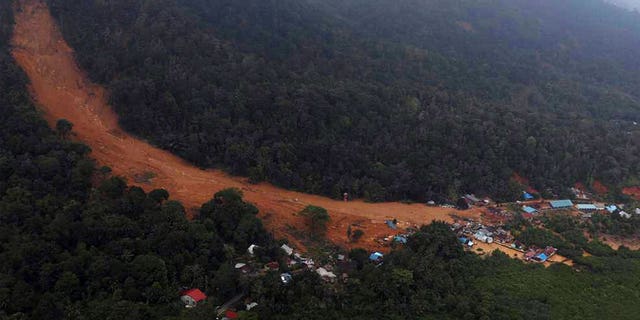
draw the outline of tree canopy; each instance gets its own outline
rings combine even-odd
[[[48,0],[79,61],[93,79],[107,86],[123,127],[201,166],[221,167],[234,174],[249,176],[252,182],[266,180],[283,187],[340,198],[344,192],[371,200],[451,200],[467,192],[492,195],[501,200],[513,200],[521,189],[509,182],[515,172],[528,178],[535,189],[560,195],[578,180],[588,185],[598,179],[609,185],[620,185],[638,176],[638,123],[640,71],[636,58],[640,52],[640,16],[599,1],[547,0],[542,1],[382,0],[374,1],[258,0],[216,1],[128,0],[100,1]]]

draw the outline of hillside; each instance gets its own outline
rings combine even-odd
[[[297,201],[282,201],[288,197],[301,196],[300,201],[319,201],[322,206],[382,215],[378,210],[410,213],[413,207],[420,216],[444,211],[422,205],[347,203],[282,190],[266,184],[252,185],[214,170],[201,170],[118,129],[115,116],[106,103],[106,91],[87,79],[72,57],[73,50],[61,36],[45,5],[39,0],[24,0],[14,3],[0,2],[0,209],[0,319],[74,319],[187,320],[213,318],[221,304],[236,296],[242,300],[231,304],[241,319],[563,319],[636,319],[640,308],[640,252],[621,247],[615,251],[600,242],[585,239],[583,223],[563,213],[544,219],[548,230],[540,229],[520,218],[512,227],[529,241],[545,243],[551,240],[573,251],[573,265],[553,264],[546,269],[539,264],[525,264],[498,252],[480,256],[463,249],[447,224],[437,222],[416,229],[405,244],[384,255],[384,264],[371,263],[368,252],[359,248],[346,252],[318,246],[303,254],[339,274],[337,282],[326,281],[315,270],[289,263],[299,258],[280,249],[283,240],[275,241],[256,215],[265,218],[264,200],[279,204],[278,210],[297,210]],[[640,215],[629,220],[600,216],[593,232],[640,226]],[[207,297],[194,308],[185,308],[179,297],[185,288],[200,288]],[[63,114],[76,122],[72,129],[58,124],[55,120]],[[222,185],[238,186],[259,207],[247,202],[239,189],[216,189]],[[113,172],[99,167],[105,159],[112,162]],[[143,172],[136,178],[139,168],[158,170],[157,176]],[[291,273],[291,283],[282,283],[283,272]],[[127,185],[120,173],[142,187]],[[252,254],[247,250],[248,244],[258,244]],[[347,260],[340,265],[338,253],[343,253]],[[159,188],[166,184],[175,194]],[[167,179],[187,174],[187,179]],[[186,220],[188,209],[196,215]],[[254,301],[250,311],[245,304]],[[237,268],[240,261],[248,268]],[[186,200],[184,205],[174,199]]]
[[[346,231],[350,224],[357,224],[366,231],[366,237],[356,245],[374,249],[381,247],[373,240],[389,235],[384,219],[398,218],[410,225],[419,225],[436,220],[452,221],[451,214],[470,217],[477,216],[479,212],[462,212],[448,208],[428,207],[420,204],[382,203],[373,204],[360,201],[345,202],[307,194],[280,189],[266,183],[256,185],[248,183],[244,178],[230,176],[218,170],[205,170],[198,168],[171,154],[126,133],[118,126],[117,117],[106,101],[105,89],[88,80],[73,59],[73,51],[62,37],[46,7],[40,6],[30,6],[28,11],[20,12],[12,40],[12,56],[29,77],[31,92],[51,127],[55,127],[57,119],[66,119],[73,124],[73,138],[87,144],[92,149],[90,155],[100,165],[109,167],[112,174],[126,179],[131,184],[150,192],[156,189],[165,189],[185,206],[190,217],[197,215],[199,208],[215,193],[230,187],[241,189],[244,193],[245,199],[255,204],[261,211],[260,216],[269,230],[279,237],[286,237],[303,248],[299,240],[307,237],[298,235],[306,229],[304,218],[296,214],[309,204],[327,209],[332,217],[327,236],[332,242],[346,248],[355,245],[347,240]]]
[[[287,188],[338,197],[344,192],[375,201],[404,199],[443,200],[471,191],[505,200],[515,198],[521,188],[509,180],[514,171],[529,178],[535,189],[565,194],[567,187],[580,180],[588,185],[597,179],[616,187],[637,177],[639,132],[632,122],[638,120],[638,65],[640,17],[599,1],[427,1],[220,1],[127,1],[93,2],[69,0],[50,0],[51,7],[81,65],[95,81],[106,85],[123,128],[198,165],[223,168],[231,173],[248,176],[254,181],[268,181]]]

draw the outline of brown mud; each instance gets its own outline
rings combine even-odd
[[[357,200],[346,202],[334,200],[324,197],[285,190],[266,183],[251,184],[244,178],[230,176],[219,170],[202,170],[171,154],[125,132],[119,127],[117,117],[108,103],[108,94],[104,88],[91,82],[75,62],[73,49],[65,42],[47,6],[41,0],[21,0],[16,3],[15,16],[16,24],[12,41],[12,55],[30,79],[30,90],[37,105],[50,125],[54,126],[58,119],[65,118],[73,123],[74,138],[90,146],[92,151],[90,156],[99,164],[111,167],[113,174],[125,177],[129,184],[139,186],[148,191],[159,188],[168,189],[172,198],[182,202],[190,214],[196,213],[201,204],[209,200],[215,192],[225,188],[234,187],[242,190],[246,200],[255,204],[259,209],[266,228],[278,237],[286,237],[299,248],[305,248],[299,236],[306,230],[304,218],[296,214],[307,205],[317,205],[327,209],[331,217],[327,232],[328,239],[345,248],[356,246],[369,249],[384,250],[374,239],[395,234],[384,224],[385,219],[398,219],[403,227],[425,224],[435,220],[452,221],[452,212],[458,216],[479,218],[480,210],[469,210],[462,212],[447,208],[429,207],[422,204],[382,203],[372,204]],[[352,229],[362,229],[365,233],[358,243],[354,244],[348,241],[346,232],[349,225],[356,225]]]

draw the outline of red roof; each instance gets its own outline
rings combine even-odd
[[[226,317],[230,319],[237,319],[239,317],[237,313],[230,310],[227,310],[225,314]]]
[[[200,290],[196,288],[192,289],[190,289],[183,292],[182,293],[183,296],[188,296],[192,298],[195,302],[199,302],[205,299],[206,299],[206,295]]]

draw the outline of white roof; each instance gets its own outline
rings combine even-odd
[[[244,263],[236,263],[235,268],[238,269],[242,268],[247,265]]]
[[[281,249],[283,249],[287,254],[288,255],[294,254],[293,253],[293,249],[287,245],[285,244],[284,243],[281,247]]]
[[[332,272],[327,271],[325,268],[321,267],[316,270],[316,271],[321,277],[325,277],[334,278],[337,276]]]
[[[259,246],[256,246],[258,245],[253,244],[249,246],[247,250],[249,254],[253,255],[254,253],[254,249]]]
[[[251,303],[246,305],[246,310],[250,310],[255,307],[258,306],[258,303],[254,302]]]

